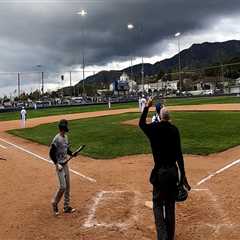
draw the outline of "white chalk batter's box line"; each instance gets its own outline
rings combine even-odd
[[[136,210],[139,205],[141,204],[140,200],[142,200],[140,192],[126,191],[101,191],[96,194],[93,201],[94,201],[89,211],[89,214],[86,221],[82,226],[84,228],[96,228],[100,227],[105,228],[117,228],[123,230],[125,230],[130,227],[134,225],[139,219],[139,214]],[[132,216],[124,222],[115,222],[109,223],[101,222],[97,222],[96,217],[96,212],[101,202],[111,199],[120,199],[122,194],[127,194],[127,193],[131,194],[134,193],[134,205],[131,212]],[[202,188],[200,189],[192,189],[193,192],[206,192],[206,193],[214,204],[219,215],[223,221],[221,223],[211,224],[213,223],[199,222],[198,225],[201,226],[207,226],[213,229],[213,234],[216,236],[220,236],[222,228],[226,228],[232,230],[234,230],[240,226],[239,224],[233,224],[228,217],[224,216],[225,214],[221,206],[219,205],[216,196],[208,189]]]
[[[136,191],[100,191],[102,192],[98,192],[94,198],[94,202],[89,211],[88,217],[82,227],[85,228],[101,227],[108,228],[112,228],[116,227],[121,229],[125,229],[132,225],[133,224],[138,220],[138,215],[136,209],[140,202],[140,193]],[[132,194],[133,192],[134,196],[134,205],[131,212],[132,216],[127,220],[124,222],[117,222],[109,223],[101,222],[97,222],[96,217],[96,213],[97,209],[101,202],[111,199],[120,199],[122,194],[128,194],[126,193]]]

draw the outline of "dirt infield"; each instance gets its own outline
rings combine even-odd
[[[1,198],[0,210],[1,214],[0,223],[0,239],[51,239],[113,240],[134,239],[156,239],[152,210],[144,206],[145,202],[151,200],[151,187],[148,181],[149,173],[153,164],[151,155],[128,156],[110,160],[96,160],[81,156],[71,162],[72,205],[79,210],[72,215],[65,215],[61,212],[60,216],[56,218],[52,216],[50,202],[56,187],[56,178],[54,168],[47,160],[48,156],[48,148],[44,146],[22,139],[11,136],[4,132],[6,129],[17,128],[19,124],[18,120],[0,124],[0,157],[6,158],[8,161],[0,161],[0,174],[1,178],[0,187]],[[230,239],[235,240],[239,239],[240,229],[240,219],[239,208],[240,204],[239,189],[240,173],[239,169],[240,147],[236,147],[219,154],[213,154],[205,157],[186,155],[185,160],[188,177],[194,190],[190,194],[189,200],[185,203],[177,205],[177,240],[214,240],[218,239],[225,240]],[[136,111],[136,109],[127,109],[125,110],[103,111],[95,113],[87,113],[67,115],[63,118],[74,119]],[[207,105],[192,106],[192,110],[202,111],[207,110],[229,110],[240,111],[240,104],[229,104],[229,109],[222,105],[214,108],[210,104],[208,109]],[[63,116],[29,120],[28,126],[35,126],[39,124],[56,121]],[[170,110],[181,111],[181,106]],[[185,110],[189,111],[190,107],[186,106]]]

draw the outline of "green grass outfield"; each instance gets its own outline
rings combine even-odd
[[[34,110],[28,110],[28,118],[34,118],[48,116],[67,114],[86,112],[90,112],[103,110],[107,110],[108,108],[107,104],[103,105],[83,106],[72,106],[66,107],[50,108]],[[165,104],[170,106],[175,105],[189,105],[198,104],[196,105],[205,104],[213,104],[236,103],[240,103],[240,97],[204,97],[200,98],[194,98],[172,99],[167,99],[165,103]],[[11,112],[7,113],[0,113],[0,121],[16,120],[19,119],[19,112]],[[131,108],[138,107],[138,103],[136,102],[132,102],[130,103],[126,103],[112,104],[112,109],[118,109]]]
[[[167,99],[166,104],[170,106],[173,105],[177,106],[178,105],[193,105],[212,104],[219,104],[236,103],[240,103],[240,97],[236,96],[221,96],[219,97],[201,97],[191,98],[173,99]]]
[[[80,144],[86,144],[87,146],[83,153],[88,156],[95,158],[112,158],[135,154],[150,153],[150,149],[148,141],[146,137],[138,127],[120,124],[124,121],[139,118],[139,113],[131,113],[126,114],[70,121],[70,131],[69,136],[73,150]],[[238,130],[240,129],[240,112],[176,112],[172,114],[173,123],[177,125],[181,133],[182,140],[183,152],[189,154],[193,154],[206,155],[212,153],[219,152],[240,144],[240,135]],[[10,133],[42,144],[49,145],[52,139],[57,132],[57,123],[42,125],[28,129],[11,130]]]

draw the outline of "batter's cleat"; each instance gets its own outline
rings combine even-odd
[[[58,206],[56,204],[52,203],[53,212],[54,216],[58,216],[59,214]]]
[[[76,211],[77,210],[69,206],[65,208],[64,209],[64,213],[72,213]]]

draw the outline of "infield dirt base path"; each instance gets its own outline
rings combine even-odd
[[[81,176],[71,173],[72,206],[78,208],[77,212],[71,215],[62,214],[56,218],[52,216],[50,201],[57,186],[56,174],[53,166],[29,153],[34,153],[44,158],[48,158],[48,147],[9,135],[3,132],[7,129],[18,127],[19,123],[12,121],[9,125],[0,123],[0,157],[5,157],[8,161],[0,161],[0,192],[1,196],[0,205],[1,216],[0,221],[0,240],[9,239],[13,240],[26,239],[54,239],[111,240],[156,239],[154,223],[151,209],[145,207],[145,202],[151,200],[151,186],[148,181],[149,173],[152,167],[152,155],[127,156],[111,160],[96,160],[81,156],[70,163],[72,169],[97,181],[91,182]],[[194,190],[190,194],[188,201],[182,204],[177,204],[177,219],[176,240],[182,240],[239,240],[240,232],[240,211],[239,184],[240,178],[239,163],[207,181],[200,186],[196,186],[198,182],[206,176],[240,158],[240,147],[236,147],[222,153],[209,155],[205,157],[189,155],[185,156],[186,171],[190,182]],[[85,113],[66,116],[67,119],[75,119],[136,111],[137,109],[127,109],[92,113]],[[28,126],[35,126],[42,123],[57,121],[64,116],[29,120]],[[230,104],[228,109],[240,111],[240,104]],[[192,108],[199,111],[203,109],[207,110],[207,106],[198,105]],[[221,104],[220,109],[229,110]],[[30,152],[25,152],[15,146],[17,146]],[[210,104],[208,109],[213,110]],[[182,110],[178,108],[170,110]],[[231,108],[236,105],[235,109]]]

